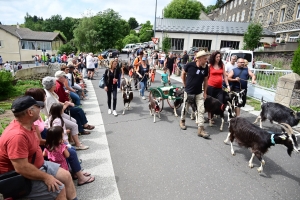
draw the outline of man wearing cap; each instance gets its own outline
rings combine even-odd
[[[12,111],[15,117],[15,118],[6,128],[0,138],[0,174],[2,174],[13,170],[32,181],[32,189],[30,194],[24,198],[29,199],[73,199],[77,200],[75,187],[69,172],[59,167],[61,165],[44,160],[41,149],[39,146],[39,140],[36,135],[33,123],[39,118],[40,110],[45,104],[42,102],[36,101],[30,96],[24,96],[15,100],[12,104]]]
[[[204,101],[206,97],[207,82],[208,76],[208,70],[206,65],[208,58],[208,54],[204,51],[199,51],[196,55],[196,62],[191,62],[185,65],[182,71],[182,76],[181,76],[185,90],[184,95],[183,108],[181,114],[180,126],[182,130],[186,130],[185,120],[186,116],[186,102],[188,98],[194,99],[197,106],[198,124],[198,136],[208,139],[210,135],[204,131],[204,111],[205,113],[204,105]],[[202,92],[202,84],[204,89]]]

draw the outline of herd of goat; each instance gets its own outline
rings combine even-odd
[[[292,151],[299,152],[297,138],[293,133],[292,127],[298,125],[300,118],[300,113],[297,113],[291,109],[280,104],[271,102],[266,102],[261,99],[261,111],[254,123],[252,123],[242,117],[236,117],[235,108],[240,104],[242,104],[243,95],[246,95],[244,90],[237,92],[228,92],[224,91],[224,103],[208,95],[204,103],[205,111],[210,112],[212,117],[218,115],[221,119],[221,123],[220,130],[223,131],[224,119],[224,112],[227,110],[228,114],[229,132],[227,137],[223,142],[227,144],[230,140],[231,150],[231,154],[235,155],[233,148],[233,142],[234,140],[242,147],[250,148],[252,153],[251,159],[249,161],[249,167],[253,169],[253,164],[252,162],[255,155],[258,158],[262,165],[257,169],[260,174],[263,170],[263,166],[265,162],[262,157],[269,149],[272,145],[279,144],[286,146],[288,155],[291,156]],[[123,99],[124,107],[123,114],[125,114],[125,108],[129,109],[133,96],[131,81],[124,78],[121,84],[121,89],[123,93]],[[154,115],[154,123],[156,113],[160,119],[160,102],[164,99],[155,99],[150,94],[149,101],[149,107],[150,115]],[[272,123],[276,121],[281,128],[281,133],[275,133],[262,128],[262,122],[268,119]],[[174,102],[174,115],[178,117],[176,109],[183,103],[184,88],[176,88],[174,92],[175,97],[182,97],[176,99]],[[191,118],[196,115],[196,124],[197,122],[197,107],[195,101],[187,101],[188,106],[192,108]],[[209,125],[212,126],[212,119],[209,119]],[[255,125],[258,121],[260,119],[260,126]]]

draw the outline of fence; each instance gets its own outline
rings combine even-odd
[[[274,101],[277,84],[280,77],[293,72],[291,71],[293,70],[288,70],[260,69],[251,69],[251,70],[256,76],[256,84],[251,84],[251,82],[249,82],[248,86],[248,90],[247,94],[252,97],[258,99],[264,98],[264,100],[272,102]],[[251,80],[251,79],[252,78],[248,79]]]

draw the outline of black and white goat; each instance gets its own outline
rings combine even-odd
[[[177,118],[178,117],[177,110],[175,110],[183,104],[184,96],[184,88],[175,88],[173,94],[174,92],[174,96],[176,99],[174,101],[174,114]]]
[[[231,149],[231,154],[235,155],[232,144],[234,140],[241,146],[248,148],[251,148],[252,153],[252,157],[249,161],[249,167],[253,169],[253,159],[255,155],[261,163],[260,167],[257,169],[260,174],[263,170],[263,166],[265,162],[262,157],[269,149],[272,146],[276,144],[281,144],[287,147],[287,152],[290,157],[293,150],[299,153],[297,140],[294,134],[292,129],[289,125],[284,123],[280,124],[282,128],[282,133],[271,133],[267,131],[262,129],[251,123],[244,118],[240,117],[230,119],[229,133],[224,143],[227,143],[230,139]]]
[[[231,91],[228,93],[229,97],[231,103],[232,101],[232,105],[233,103],[235,107],[236,107],[242,104],[243,104],[243,98],[246,94],[244,89],[242,89],[242,90],[238,92]]]
[[[274,121],[278,123],[284,123],[288,124],[292,127],[297,125],[299,123],[300,119],[300,112],[297,112],[297,113],[291,109],[278,103],[268,102],[264,102],[262,96],[261,103],[261,110],[260,114],[257,118],[254,123],[258,123],[257,122],[260,118],[260,128],[262,128],[262,122],[266,120],[266,119],[270,120],[271,124]]]
[[[124,102],[123,116],[125,113],[126,107],[128,111],[129,110],[131,101],[132,101],[133,97],[133,93],[131,83],[131,79],[128,81],[127,77],[126,79],[125,77],[121,83],[121,89],[123,93],[123,104]],[[126,105],[127,103],[127,107]]]
[[[228,100],[226,104],[221,103],[219,100],[207,95],[207,96],[204,102],[204,107],[206,112],[210,112],[211,114],[211,118],[213,118],[214,115],[218,115],[221,117],[222,123],[221,121],[220,131],[224,130],[223,129],[224,121],[224,111],[226,110],[228,113],[228,121],[232,118],[236,116],[235,112],[235,108]],[[212,120],[213,119],[209,119],[209,125],[212,126]]]
[[[160,110],[161,112],[160,103],[161,99],[160,98],[156,98],[154,99],[152,95],[149,95],[149,107],[150,115],[153,116],[154,116],[153,122],[155,123],[156,121],[156,113],[158,116],[159,119],[160,117]]]

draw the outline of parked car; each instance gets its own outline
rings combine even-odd
[[[248,68],[251,69],[252,69],[254,65],[253,52],[254,51],[238,50],[229,50],[225,51],[225,52],[222,57],[222,60],[225,65],[229,62],[230,62],[231,57],[232,55],[236,55],[237,57],[237,59],[242,58],[247,60],[248,62]]]
[[[106,59],[107,59],[108,55],[108,51],[106,50],[100,53],[103,58]]]
[[[120,51],[123,53],[132,52],[133,48],[134,50],[136,46],[135,44],[126,44],[125,47]]]
[[[143,48],[142,43],[136,43],[136,45],[137,49],[141,47]]]
[[[108,53],[108,57],[110,58],[114,58],[119,56],[120,52],[116,49],[107,49]]]
[[[144,44],[144,48],[149,48],[149,43],[147,42],[142,43]]]
[[[203,51],[208,51],[208,48],[206,47],[191,47],[191,48],[188,52],[187,54],[190,56],[194,56],[194,52],[196,51],[200,51],[205,50]]]

